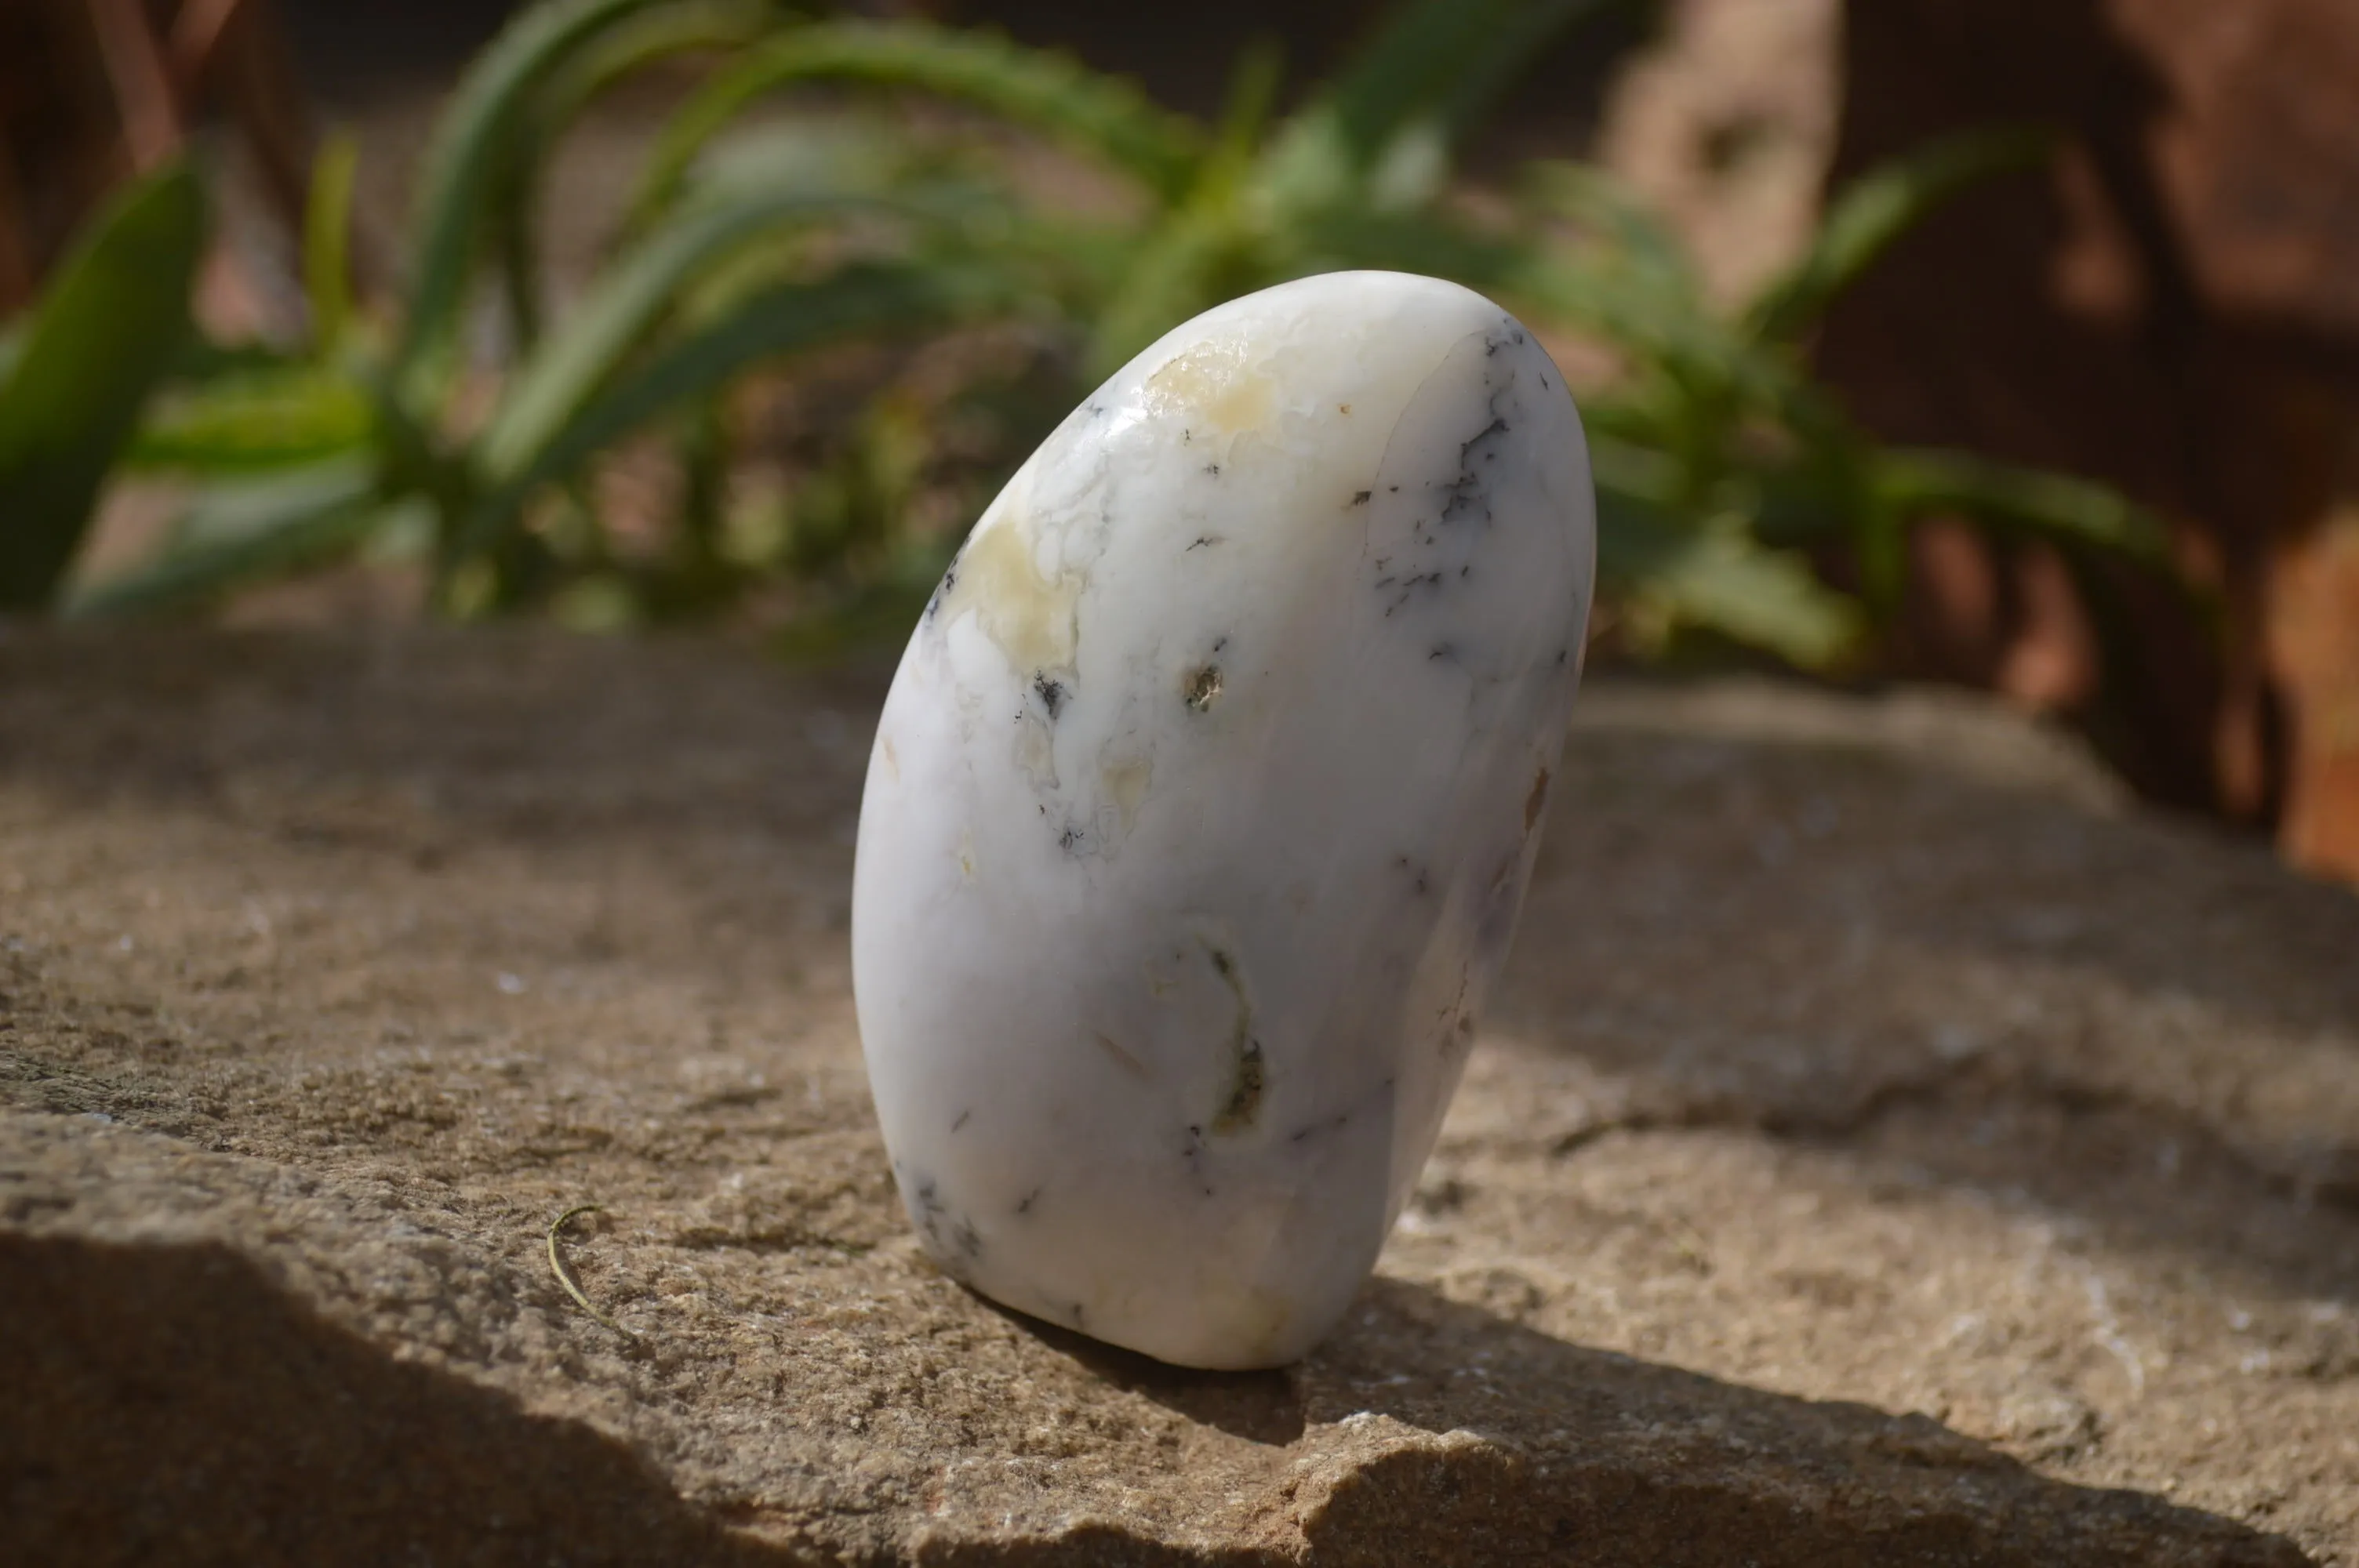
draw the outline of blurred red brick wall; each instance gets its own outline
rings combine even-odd
[[[2274,825],[2296,861],[2359,879],[2359,4],[2352,0],[1847,0],[1843,47],[1845,98],[1833,178],[1956,127],[2031,118],[2065,127],[2071,146],[2056,171],[1975,193],[1913,235],[1838,311],[1821,343],[1820,362],[1866,424],[1897,439],[1955,443],[2112,481],[2176,520],[2189,562],[2218,586],[2228,612],[2221,637],[2149,585],[2107,579],[2093,598],[2038,551],[1997,558],[1969,535],[1935,526],[1920,539],[1908,656],[1920,672],[1978,681],[2074,715],[2148,794]],[[2098,685],[2099,650],[2120,655],[2128,678]]]

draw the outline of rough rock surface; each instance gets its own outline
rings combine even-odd
[[[2254,846],[2127,810],[2075,752],[1991,709],[1916,694],[1854,700],[1756,685],[1598,686],[1584,698],[1516,958],[1419,1195],[1345,1329],[1299,1368],[1243,1377],[1180,1373],[997,1312],[922,1262],[893,1203],[851,1025],[843,932],[853,809],[881,672],[797,677],[712,647],[496,637],[92,639],[11,633],[0,646],[0,1560],[32,1563],[2359,1563],[2359,898],[2285,874]],[[545,1228],[584,1202],[562,1246],[616,1333],[575,1308],[550,1275]]]

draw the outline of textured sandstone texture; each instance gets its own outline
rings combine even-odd
[[[1853,700],[1743,683],[1664,688],[1600,681],[1582,698],[1522,936],[1433,1162],[1375,1281],[1327,1346],[1282,1373],[1182,1374],[993,1309],[922,1260],[898,1213],[864,1089],[844,974],[852,817],[882,671],[799,677],[714,647],[501,637],[88,639],[12,632],[0,650],[0,1561],[51,1563],[2359,1563],[2359,898],[2286,875],[2254,847],[2128,810],[2073,752],[1989,709],[1916,694]],[[583,1286],[631,1335],[592,1322],[551,1279],[542,1232],[561,1209],[594,1201],[565,1239]]]

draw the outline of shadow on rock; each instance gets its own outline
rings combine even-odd
[[[1565,1343],[1406,1282],[1379,1278],[1364,1294],[1350,1325],[1300,1369],[1309,1420],[1351,1425],[1381,1417],[1436,1438],[1394,1450],[1347,1476],[1303,1524],[1319,1562],[1383,1562],[1387,1543],[1419,1535],[1469,1561],[1676,1564],[2298,1564],[2308,1561],[2290,1542],[2137,1492],[2088,1488],[2054,1481],[1924,1416],[1894,1416],[1860,1404],[1806,1400]]]
[[[2059,1483],[1924,1416],[1894,1416],[1861,1404],[1806,1400],[1568,1344],[1406,1281],[1378,1278],[1364,1292],[1346,1325],[1306,1362],[1282,1371],[1250,1374],[1186,1372],[995,1307],[1041,1341],[1118,1387],[1199,1422],[1296,1450],[1265,1516],[1277,1540],[1268,1546],[1190,1557],[1113,1531],[1073,1561],[1392,1564],[1437,1562],[1843,1568],[1884,1564],[2291,1568],[2309,1560],[2287,1541],[2145,1494]],[[925,1561],[973,1565],[1048,1562],[1038,1542],[947,1541]]]
[[[687,1504],[625,1447],[578,1422],[529,1416],[505,1394],[434,1368],[397,1360],[293,1301],[239,1254],[221,1246],[147,1247],[0,1235],[0,1561],[61,1565],[324,1564],[636,1565],[689,1563],[720,1568],[786,1568],[805,1559],[744,1539]]]
[[[1105,1343],[1001,1304],[968,1288],[967,1294],[978,1305],[1017,1325],[1050,1348],[1064,1355],[1112,1387],[1150,1400],[1190,1420],[1257,1444],[1282,1448],[1301,1439],[1307,1426],[1303,1400],[1290,1369],[1221,1373],[1180,1368]]]
[[[1044,1326],[1038,1337],[1114,1388],[1278,1448],[1251,1521],[1229,1542],[1177,1544],[1101,1516],[1047,1535],[994,1541],[968,1520],[940,1519],[905,1550],[908,1560],[940,1564],[1255,1565],[1408,1563],[1739,1564],[2294,1565],[2306,1560],[2288,1543],[2150,1497],[2055,1483],[1926,1419],[1789,1398],[1565,1344],[1412,1285],[1378,1280],[1336,1339],[1299,1368],[1254,1376],[1180,1372]],[[772,1568],[801,1561],[690,1506],[623,1445],[577,1422],[529,1416],[504,1393],[391,1356],[295,1303],[239,1254],[219,1246],[146,1247],[0,1237],[0,1558],[42,1563],[681,1563]]]
[[[1870,1164],[2090,1219],[2108,1241],[2256,1273],[2288,1295],[2359,1300],[2359,896],[2290,875],[2254,847],[2081,800],[2067,781],[2006,783],[1969,735],[1870,741],[1878,709],[1789,696],[1748,698],[1744,735],[1702,733],[1730,717],[1632,717],[1613,689],[1569,744],[1563,791],[1510,968],[1486,1022],[1519,1050],[1585,1065],[1614,1102],[1571,1110],[1554,1137],[1559,1156],[1602,1133],[1722,1127],[1854,1152]]]

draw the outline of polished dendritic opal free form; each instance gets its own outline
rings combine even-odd
[[[1593,568],[1593,500],[1581,423],[1556,366],[1517,322],[1477,293],[1425,276],[1350,272],[1308,278],[1232,301],[1175,330],[1114,376],[1049,436],[984,514],[929,604],[899,666],[875,741],[860,824],[853,919],[856,1004],[874,1096],[901,1195],[928,1250],[956,1277],[1006,1305],[1170,1362],[1213,1368],[1271,1366],[1299,1357],[1338,1319],[1366,1276],[1431,1147],[1515,925],[1578,676]]]

